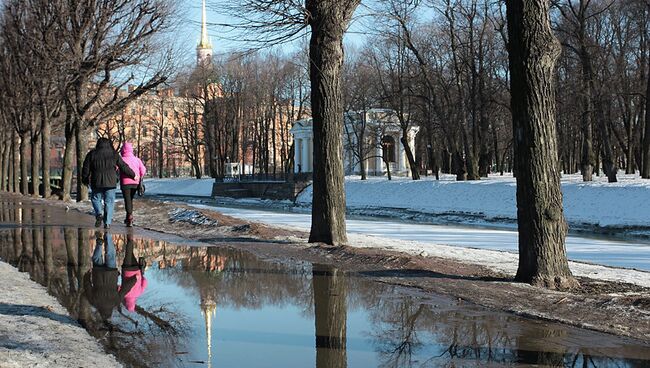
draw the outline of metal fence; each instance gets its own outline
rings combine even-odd
[[[215,179],[215,181],[224,183],[233,182],[297,182],[310,181],[312,177],[311,173],[286,173],[283,172],[279,173],[261,173],[242,175],[227,177],[220,177]]]

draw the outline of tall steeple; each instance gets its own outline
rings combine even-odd
[[[197,46],[197,66],[207,65],[207,64],[211,63],[212,55],[212,45],[210,44],[207,30],[207,26],[206,5],[205,0],[202,0],[202,9],[201,30],[201,34],[199,43]]]

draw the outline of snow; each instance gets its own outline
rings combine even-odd
[[[112,355],[106,354],[100,346],[67,312],[56,299],[48,294],[45,288],[29,279],[29,274],[22,273],[4,262],[0,262],[0,277],[2,284],[0,291],[0,367],[75,367],[79,366],[109,368],[121,366]]]
[[[179,222],[188,223],[192,225],[217,226],[217,221],[208,218],[198,211],[194,210],[190,210],[181,208],[173,209],[169,214],[170,222],[174,223]]]
[[[498,229],[479,227],[422,224],[385,220],[348,219],[346,222],[348,233],[366,235],[382,238],[388,242],[394,240],[414,241],[420,243],[420,251],[425,250],[432,244],[444,244],[457,247],[504,251],[518,253],[518,236],[516,230]],[[642,270],[650,271],[650,244],[639,241],[625,241],[618,239],[587,237],[571,235],[567,237],[566,245],[569,258],[578,261],[602,264],[615,267],[636,268]],[[227,207],[217,207],[195,204],[189,204],[196,208],[218,211],[226,215],[266,224],[304,231],[310,229],[311,220],[310,214],[300,213],[291,213],[258,209],[247,209]]]
[[[438,181],[431,177],[416,181],[404,177],[389,181],[384,178],[369,178],[366,182],[352,176],[346,179],[346,198],[348,209],[392,209],[414,211],[427,214],[453,214],[476,215],[486,219],[504,219],[512,221],[516,220],[516,183],[512,176],[494,176],[478,181],[456,182],[453,176],[445,175]],[[597,177],[595,181],[583,184],[579,175],[567,175],[562,178],[565,216],[570,224],[625,227],[632,226],[650,226],[650,180],[644,180],[635,175],[620,175],[618,183],[609,184],[604,177]],[[303,205],[311,203],[312,187],[308,187],[298,196],[297,203]]]
[[[494,176],[478,181],[457,182],[453,175],[443,175],[438,182],[432,177],[426,177],[419,181],[414,181],[407,178],[399,178],[389,181],[384,178],[371,177],[364,182],[357,177],[346,177],[346,198],[349,211],[396,217],[404,216],[404,212],[426,215],[448,215],[472,216],[486,220],[502,220],[513,223],[516,219],[516,183],[512,175]],[[595,177],[594,182],[584,183],[579,175],[563,175],[562,188],[564,195],[564,211],[568,222],[574,226],[629,227],[650,227],[650,180],[640,179],[638,175],[619,174],[619,183],[607,183],[605,176]],[[147,194],[210,197],[214,178],[200,179],[183,178],[179,179],[145,179]],[[297,206],[306,207],[311,205],[312,191],[311,185],[303,191],[296,200]],[[256,199],[239,199],[237,203],[254,205],[260,202]]]
[[[436,244],[423,244],[418,242],[399,240],[390,240],[364,235],[352,235],[348,240],[354,247],[381,249],[402,252],[408,254],[442,258],[472,264],[477,264],[506,274],[513,277],[517,271],[518,261],[518,255],[510,252],[458,247]],[[650,272],[609,267],[598,265],[570,261],[569,266],[574,276],[579,277],[585,277],[597,280],[628,283],[650,288]],[[425,254],[422,249],[426,249]]]
[[[473,227],[428,225],[378,220],[365,220],[351,219],[346,222],[350,246],[391,250],[410,254],[446,258],[466,263],[477,264],[511,275],[515,274],[518,261],[516,231]],[[650,244],[573,236],[568,236],[567,241],[567,249],[571,268],[575,275],[602,280],[625,282],[650,288]],[[258,222],[291,230],[309,231],[310,225],[310,215],[306,214],[264,210],[209,206],[198,204],[189,204],[193,207],[205,210],[217,211],[226,215],[254,222]],[[618,267],[636,268],[637,270]]]
[[[214,183],[214,179],[212,178],[199,179],[191,178],[180,178],[162,179],[153,178],[149,179],[145,179],[144,182],[146,190],[145,193],[152,195],[170,195],[189,196],[210,197],[212,192],[212,187]]]

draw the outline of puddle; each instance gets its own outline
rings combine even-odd
[[[33,225],[0,229],[0,259],[10,263],[48,289],[84,327],[126,366],[141,367],[310,367],[325,368],[362,367],[501,367],[505,366],[628,367],[650,367],[650,347],[641,342],[545,322],[533,321],[464,304],[451,299],[377,282],[367,277],[350,275],[329,266],[293,262],[275,263],[261,260],[249,253],[222,246],[213,247],[181,245],[136,234],[132,235],[118,229],[107,233],[86,228],[36,225],[47,217],[34,209]],[[143,278],[138,264],[141,257],[146,263]],[[135,279],[124,279],[124,275],[135,275]]]

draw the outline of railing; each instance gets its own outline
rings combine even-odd
[[[221,177],[215,178],[215,182],[221,182],[225,183],[232,182],[297,182],[310,181],[312,177],[311,173],[283,173],[261,173],[242,175],[227,177]]]

